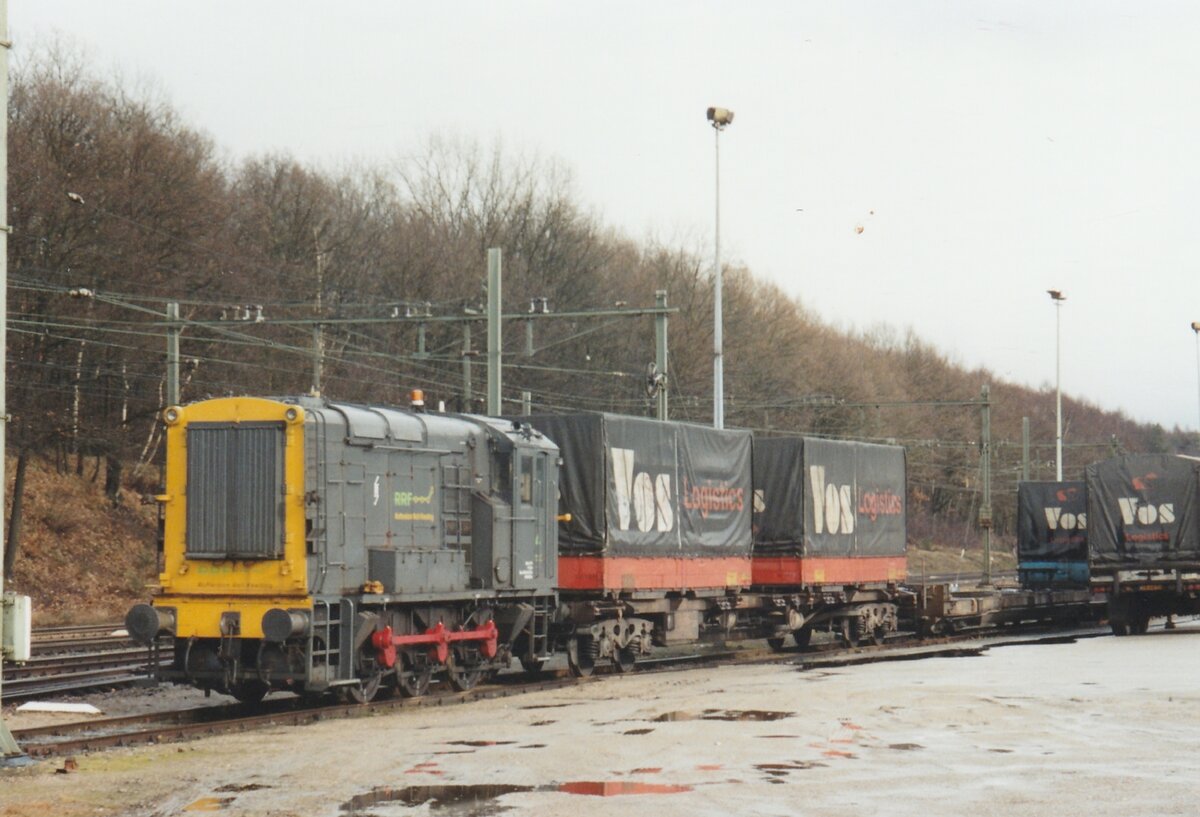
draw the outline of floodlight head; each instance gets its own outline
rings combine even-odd
[[[713,127],[719,130],[732,123],[735,114],[729,109],[718,107],[709,107],[706,114],[707,120],[711,122]]]
[[[1200,333],[1200,321],[1196,321],[1191,323],[1191,327],[1195,332]]]
[[[1066,297],[1061,290],[1051,289],[1047,291],[1048,293],[1054,301],[1062,301],[1066,300]]]

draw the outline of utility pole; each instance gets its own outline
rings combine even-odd
[[[463,378],[463,406],[462,411],[466,413],[473,413],[472,365],[471,360],[475,353],[471,347],[471,323],[467,322],[463,324],[462,372]]]
[[[984,533],[983,586],[991,586],[991,530],[992,526],[991,481],[990,398],[990,389],[988,384],[983,384],[981,391],[981,453],[982,495],[979,516],[979,523]]]
[[[316,397],[321,394],[322,384],[324,349],[323,326],[320,321],[322,314],[323,283],[325,263],[325,255],[320,246],[319,229],[315,226],[313,230],[317,284],[315,303],[315,312],[317,321],[313,326],[313,353],[312,392]]]
[[[1028,481],[1030,478],[1030,421],[1028,416],[1022,417],[1022,481]]]
[[[487,305],[487,413],[492,416],[499,416],[502,412],[501,402],[502,324],[501,262],[502,252],[500,248],[490,248],[488,252]]]
[[[669,413],[668,394],[669,383],[668,366],[668,314],[663,311],[655,315],[656,355],[656,374],[659,379],[657,395],[657,419],[665,422],[668,418]],[[665,310],[667,306],[667,290],[657,290],[655,304],[658,309]]]
[[[168,302],[166,309],[166,315],[168,323],[167,334],[167,357],[166,406],[178,406],[181,400],[180,389],[180,347],[179,304],[175,302]]]
[[[7,292],[7,239],[10,228],[7,217],[7,114],[0,123],[0,488],[6,485],[5,464],[6,427],[8,418],[6,404]],[[8,92],[8,57],[11,46],[8,37],[7,0],[0,0],[0,48],[4,52],[0,56],[0,97],[7,112]],[[4,721],[2,710],[0,710],[0,759],[23,754]],[[4,492],[0,489],[0,606],[4,595],[4,521],[6,514]],[[0,645],[4,643],[3,630],[3,614],[0,610]],[[0,691],[2,691],[2,670],[0,670]]]

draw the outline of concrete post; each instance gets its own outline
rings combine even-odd
[[[473,405],[472,367],[471,358],[474,353],[471,347],[471,324],[467,321],[463,326],[462,372],[463,378],[463,412],[474,413]]]
[[[181,399],[180,388],[180,347],[179,304],[175,302],[168,302],[166,310],[166,315],[168,323],[167,334],[167,358],[166,405],[171,406],[179,405]]]
[[[990,424],[990,387],[986,384],[981,388],[982,439],[981,452],[982,494],[980,510],[980,525],[984,530],[983,586],[991,586],[991,540],[992,518],[991,491],[991,453]]]
[[[502,354],[501,349],[502,328],[501,321],[502,297],[501,286],[502,276],[501,265],[502,251],[498,248],[489,248],[488,255],[487,351],[487,414],[494,416],[502,414],[501,401],[502,384],[501,377]]]
[[[668,420],[669,412],[668,393],[670,382],[668,371],[668,315],[664,312],[655,315],[656,353],[656,369],[659,374],[663,378],[657,394],[657,419],[664,421]],[[665,309],[667,305],[667,290],[657,290],[655,304],[657,308]]]
[[[1030,478],[1030,422],[1028,416],[1022,418],[1022,481],[1028,481]]]

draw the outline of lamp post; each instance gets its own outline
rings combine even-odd
[[[1062,453],[1062,408],[1061,385],[1061,306],[1066,297],[1060,290],[1051,289],[1047,291],[1056,306],[1056,481],[1061,482],[1063,478]]]
[[[722,274],[720,252],[720,184],[719,139],[720,132],[733,121],[734,115],[731,110],[718,107],[708,107],[706,115],[714,130],[715,166],[715,230],[714,253],[714,357],[713,422],[714,428],[724,429],[723,386],[723,324],[722,301]]]
[[[1190,323],[1196,337],[1197,359],[1198,389],[1198,399],[1200,399],[1200,321]],[[1198,432],[1200,432],[1200,425],[1198,425]]]

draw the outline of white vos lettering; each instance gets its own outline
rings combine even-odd
[[[1046,507],[1044,511],[1049,530],[1087,530],[1087,513],[1073,514],[1068,512],[1064,513],[1063,509],[1058,507]]]
[[[825,466],[810,466],[810,481],[813,498],[813,513],[814,533],[849,534],[854,533],[855,519],[852,487],[848,485],[839,486],[834,483],[826,483],[826,471]]]
[[[1123,520],[1125,525],[1139,524],[1148,525],[1157,523],[1166,524],[1174,523],[1175,517],[1173,503],[1166,503],[1158,505],[1143,503],[1136,497],[1118,497],[1118,502]]]
[[[629,530],[631,522],[635,522],[638,530],[644,532],[655,531],[666,532],[674,529],[674,502],[670,474],[661,474],[654,477],[645,472],[635,472],[635,453],[633,449],[610,448],[617,501],[618,523],[620,530]]]

